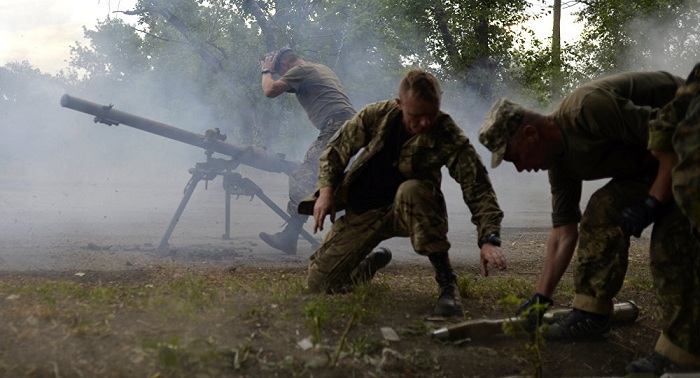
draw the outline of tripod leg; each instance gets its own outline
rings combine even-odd
[[[168,241],[175,227],[198,183],[198,182],[202,180],[204,176],[204,174],[195,170],[185,188],[184,194],[182,199],[161,241],[158,250],[167,250],[169,247]]]
[[[290,218],[288,214],[284,211],[276,204],[263,192],[261,188],[250,179],[244,178],[245,182],[250,190],[273,211],[284,220],[288,222]],[[320,244],[312,235],[302,228],[300,235],[305,239],[316,249]]]
[[[227,188],[225,191],[225,228],[223,236],[222,234],[222,239],[226,240],[230,240],[231,215],[231,193]]]

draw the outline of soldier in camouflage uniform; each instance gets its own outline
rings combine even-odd
[[[673,101],[655,122],[650,123],[650,148],[654,151],[675,151],[676,163],[673,168],[672,179],[672,187],[675,200],[692,224],[696,233],[700,231],[700,63],[693,70]],[[668,141],[672,142],[673,150],[669,147]]]
[[[301,166],[294,172],[289,175],[289,201],[287,207],[290,220],[284,230],[272,236],[262,231],[259,235],[261,239],[271,246],[288,254],[296,254],[298,238],[304,224],[308,217],[298,214],[296,210],[300,201],[313,190],[317,179],[319,157],[325,149],[330,139],[345,121],[349,119],[356,113],[337,76],[327,67],[323,65],[304,61],[292,49],[284,48],[275,54],[266,58],[261,64],[262,88],[267,97],[273,98],[287,92],[294,93],[313,124],[319,131],[319,135],[306,152]],[[272,78],[275,73],[281,75],[277,81]]]
[[[648,137],[647,122],[654,118],[658,109],[671,100],[682,79],[664,72],[626,73],[609,76],[582,86],[566,97],[551,115],[544,115],[524,108],[503,98],[492,106],[479,132],[479,140],[493,153],[492,168],[504,160],[512,162],[518,171],[548,170],[553,206],[552,219],[553,225],[546,248],[544,269],[535,294],[517,309],[518,315],[533,308],[532,304],[540,303],[528,316],[533,323],[552,302],[551,295],[568,266],[578,242],[578,259],[574,273],[575,287],[574,310],[565,317],[548,327],[544,333],[544,338],[561,340],[606,335],[610,328],[609,321],[613,306],[613,299],[622,286],[627,267],[630,234],[639,237],[646,226],[663,217],[672,194],[654,185],[659,164],[646,148]],[[611,179],[592,195],[583,214],[579,211],[583,180]],[[655,243],[658,236],[655,232],[652,236]]]
[[[440,111],[440,87],[434,76],[418,69],[409,72],[399,85],[399,98],[368,105],[342,127],[321,157],[319,178],[315,193],[301,203],[299,213],[314,215],[314,232],[322,228],[327,214],[333,224],[321,245],[311,257],[307,281],[309,290],[317,292],[336,292],[351,289],[353,284],[371,279],[375,272],[390,262],[391,254],[386,250],[370,251],[382,241],[394,237],[409,237],[416,252],[429,258],[436,271],[435,277],[440,289],[438,302],[433,312],[434,316],[463,316],[456,289],[456,276],[451,266],[448,254],[450,244],[447,238],[448,224],[445,200],[441,191],[441,168],[446,166],[451,176],[461,185],[464,200],[472,213],[472,221],[477,227],[483,275],[488,275],[487,263],[498,269],[505,269],[505,259],[501,250],[499,234],[503,215],[483,164],[470,142],[450,116]],[[335,221],[336,210],[346,210],[345,215]],[[352,157],[362,151],[346,172]]]
[[[651,246],[650,257],[655,290],[659,306],[662,333],[652,354],[629,364],[626,370],[631,373],[653,373],[658,375],[674,372],[700,372],[700,274],[700,175],[700,63],[694,67],[683,87],[679,89],[674,100],[661,109],[657,118],[649,123],[649,148],[660,163],[659,176],[663,178],[668,190],[672,189],[676,204],[671,211],[686,215],[674,217],[675,222],[665,222],[656,225],[654,232],[658,234]]]

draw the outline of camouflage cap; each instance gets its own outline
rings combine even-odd
[[[495,102],[488,112],[478,133],[478,139],[492,154],[491,168],[495,168],[502,162],[508,142],[520,125],[524,116],[524,108],[512,102],[505,98],[501,98]]]

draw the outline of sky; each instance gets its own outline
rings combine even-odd
[[[54,74],[67,67],[70,56],[70,48],[78,41],[83,42],[83,26],[93,30],[98,20],[104,20],[108,17],[124,17],[126,21],[136,17],[112,13],[117,10],[123,11],[132,9],[138,0],[0,0],[0,66],[13,62],[27,61],[34,67],[45,73]],[[581,28],[573,23],[573,19],[565,9],[562,22],[562,39],[569,41],[574,39]],[[551,21],[544,19],[536,22],[532,26],[545,36],[551,34]]]
[[[98,20],[104,20],[108,17],[130,17],[111,13],[116,10],[130,10],[136,4],[136,0],[1,0],[0,5],[0,66],[13,62],[27,61],[34,67],[46,73],[55,74],[61,69],[67,67],[70,54],[70,47],[77,41],[83,41],[83,25],[93,30]]]

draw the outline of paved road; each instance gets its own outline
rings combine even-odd
[[[286,256],[262,243],[257,236],[260,231],[275,232],[283,227],[284,222],[258,199],[238,198],[233,201],[231,240],[222,240],[224,229],[224,193],[219,179],[197,188],[170,239],[171,252],[157,251],[157,247],[182,197],[182,192],[189,175],[185,171],[173,176],[160,171],[139,178],[100,171],[91,174],[29,175],[22,178],[0,174],[0,270],[35,270],[122,269],[180,260],[202,264],[235,263],[305,265],[312,250],[308,242],[300,240],[298,256]],[[476,264],[478,258],[475,229],[455,183],[447,176],[444,190],[449,204],[450,236],[454,260]],[[507,214],[504,224],[507,230],[544,229],[548,224],[548,199],[532,195],[526,200],[513,194],[514,186],[502,185],[501,203]],[[286,202],[286,175],[260,172],[252,170],[242,172],[256,181],[273,201],[284,209]],[[384,243],[394,251],[396,261],[423,263],[425,259],[413,253],[408,239],[397,239]],[[311,232],[311,222],[307,222],[306,229]],[[496,178],[494,185],[501,185]]]

